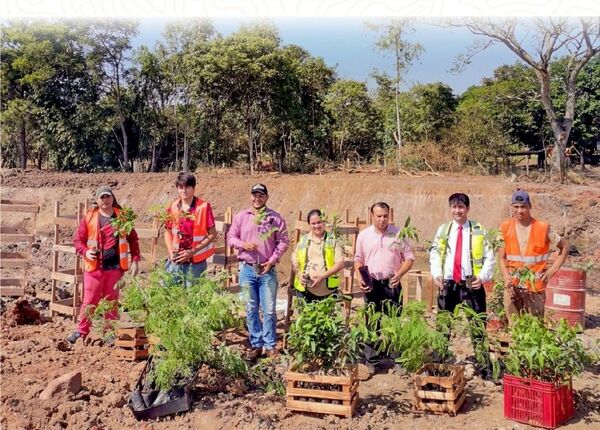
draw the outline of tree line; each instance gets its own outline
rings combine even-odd
[[[533,151],[554,144],[555,136],[541,96],[535,70],[522,63],[500,66],[490,76],[458,97],[448,85],[440,82],[415,85],[401,92],[399,62],[394,77],[373,71],[374,89],[364,82],[340,78],[334,68],[297,45],[283,44],[277,28],[269,24],[243,25],[229,36],[220,35],[209,20],[191,20],[169,23],[155,47],[131,47],[139,31],[136,22],[116,21],[15,21],[2,24],[1,87],[2,167],[33,167],[72,171],[131,171],[192,170],[201,165],[247,166],[249,170],[268,168],[285,172],[309,172],[349,160],[360,164],[400,159],[403,169],[463,170],[481,173],[497,173],[506,163],[506,154],[526,147]],[[570,127],[570,143],[580,149],[600,141],[600,59],[595,54],[576,76],[576,116]],[[552,73],[549,83],[553,106],[558,111],[569,106],[570,81],[566,76],[572,61],[567,55],[553,59],[547,64]],[[423,48],[408,44],[403,67],[407,67]],[[394,39],[380,39],[379,47],[394,49]]]

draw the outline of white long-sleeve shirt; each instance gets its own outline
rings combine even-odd
[[[443,224],[438,229],[430,253],[430,270],[433,278],[442,277],[444,280],[449,279],[453,279],[453,270],[455,250],[459,224],[453,221],[448,235],[444,267],[445,268],[441,268],[442,260],[440,253],[439,242],[440,238],[446,234],[447,224]],[[463,225],[462,240],[461,279],[465,280],[466,276],[473,275],[471,264],[470,235],[470,224],[468,219]],[[484,282],[492,280],[494,273],[494,269],[495,259],[493,250],[488,243],[484,243],[484,248],[483,265],[478,277]]]

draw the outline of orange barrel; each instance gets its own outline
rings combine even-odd
[[[583,329],[585,326],[585,309],[586,287],[586,272],[570,268],[562,268],[549,280],[546,289],[545,313],[548,318],[557,321],[564,317],[572,327],[579,323]]]

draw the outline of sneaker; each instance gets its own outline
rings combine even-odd
[[[75,344],[78,338],[79,339],[81,337],[81,333],[77,330],[76,330],[72,333],[67,337],[66,336],[66,341],[70,343],[71,344]]]

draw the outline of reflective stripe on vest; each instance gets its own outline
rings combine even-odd
[[[299,272],[304,272],[307,264],[308,256],[308,248],[311,244],[307,233],[300,238],[300,239],[296,256]],[[328,270],[335,265],[335,238],[329,238],[327,232],[325,234],[323,250],[323,257],[325,262],[326,270]],[[326,282],[328,289],[334,290],[338,288],[340,284],[339,272],[327,278]],[[294,280],[294,288],[301,292],[305,292],[305,287],[299,278],[297,273]]]
[[[99,218],[99,210],[96,208],[89,210],[86,214],[85,219],[88,237],[86,243],[87,249],[98,249],[100,233]],[[118,238],[119,258],[119,264],[121,269],[125,271],[128,270],[129,245],[125,236],[120,237]],[[98,268],[98,259],[89,259],[84,256],[84,271],[91,272]],[[118,217],[119,212],[119,208],[114,208],[115,213]]]
[[[478,276],[482,269],[484,260],[485,238],[483,226],[479,223],[475,221],[469,221],[470,261],[472,272],[474,276]],[[444,270],[447,247],[447,243],[452,225],[452,221],[442,226],[442,231],[446,230],[445,239],[439,239],[439,246],[440,250],[442,274]]]
[[[535,272],[537,281],[532,285],[530,281],[526,281],[526,286],[529,291],[534,292],[540,292],[544,290],[546,286],[540,279],[541,273],[546,268],[550,253],[550,244],[548,237],[549,225],[540,221],[533,219],[530,228],[530,232],[525,251],[521,254],[518,238],[516,232],[516,220],[512,218],[502,223],[500,228],[505,244],[505,252],[508,269],[512,272],[522,267],[527,267]]]
[[[207,219],[208,203],[203,201],[195,196],[196,204],[193,214],[194,218],[193,236],[192,243],[192,248],[196,248],[206,237],[208,233]],[[179,236],[179,215],[181,211],[180,206],[181,199],[175,199],[170,206],[170,211],[175,217],[176,221],[174,221],[172,229],[173,239],[173,250],[176,254],[179,250],[180,237]],[[194,252],[192,259],[192,263],[199,263],[207,259],[215,253],[215,248],[212,242],[202,248]]]

